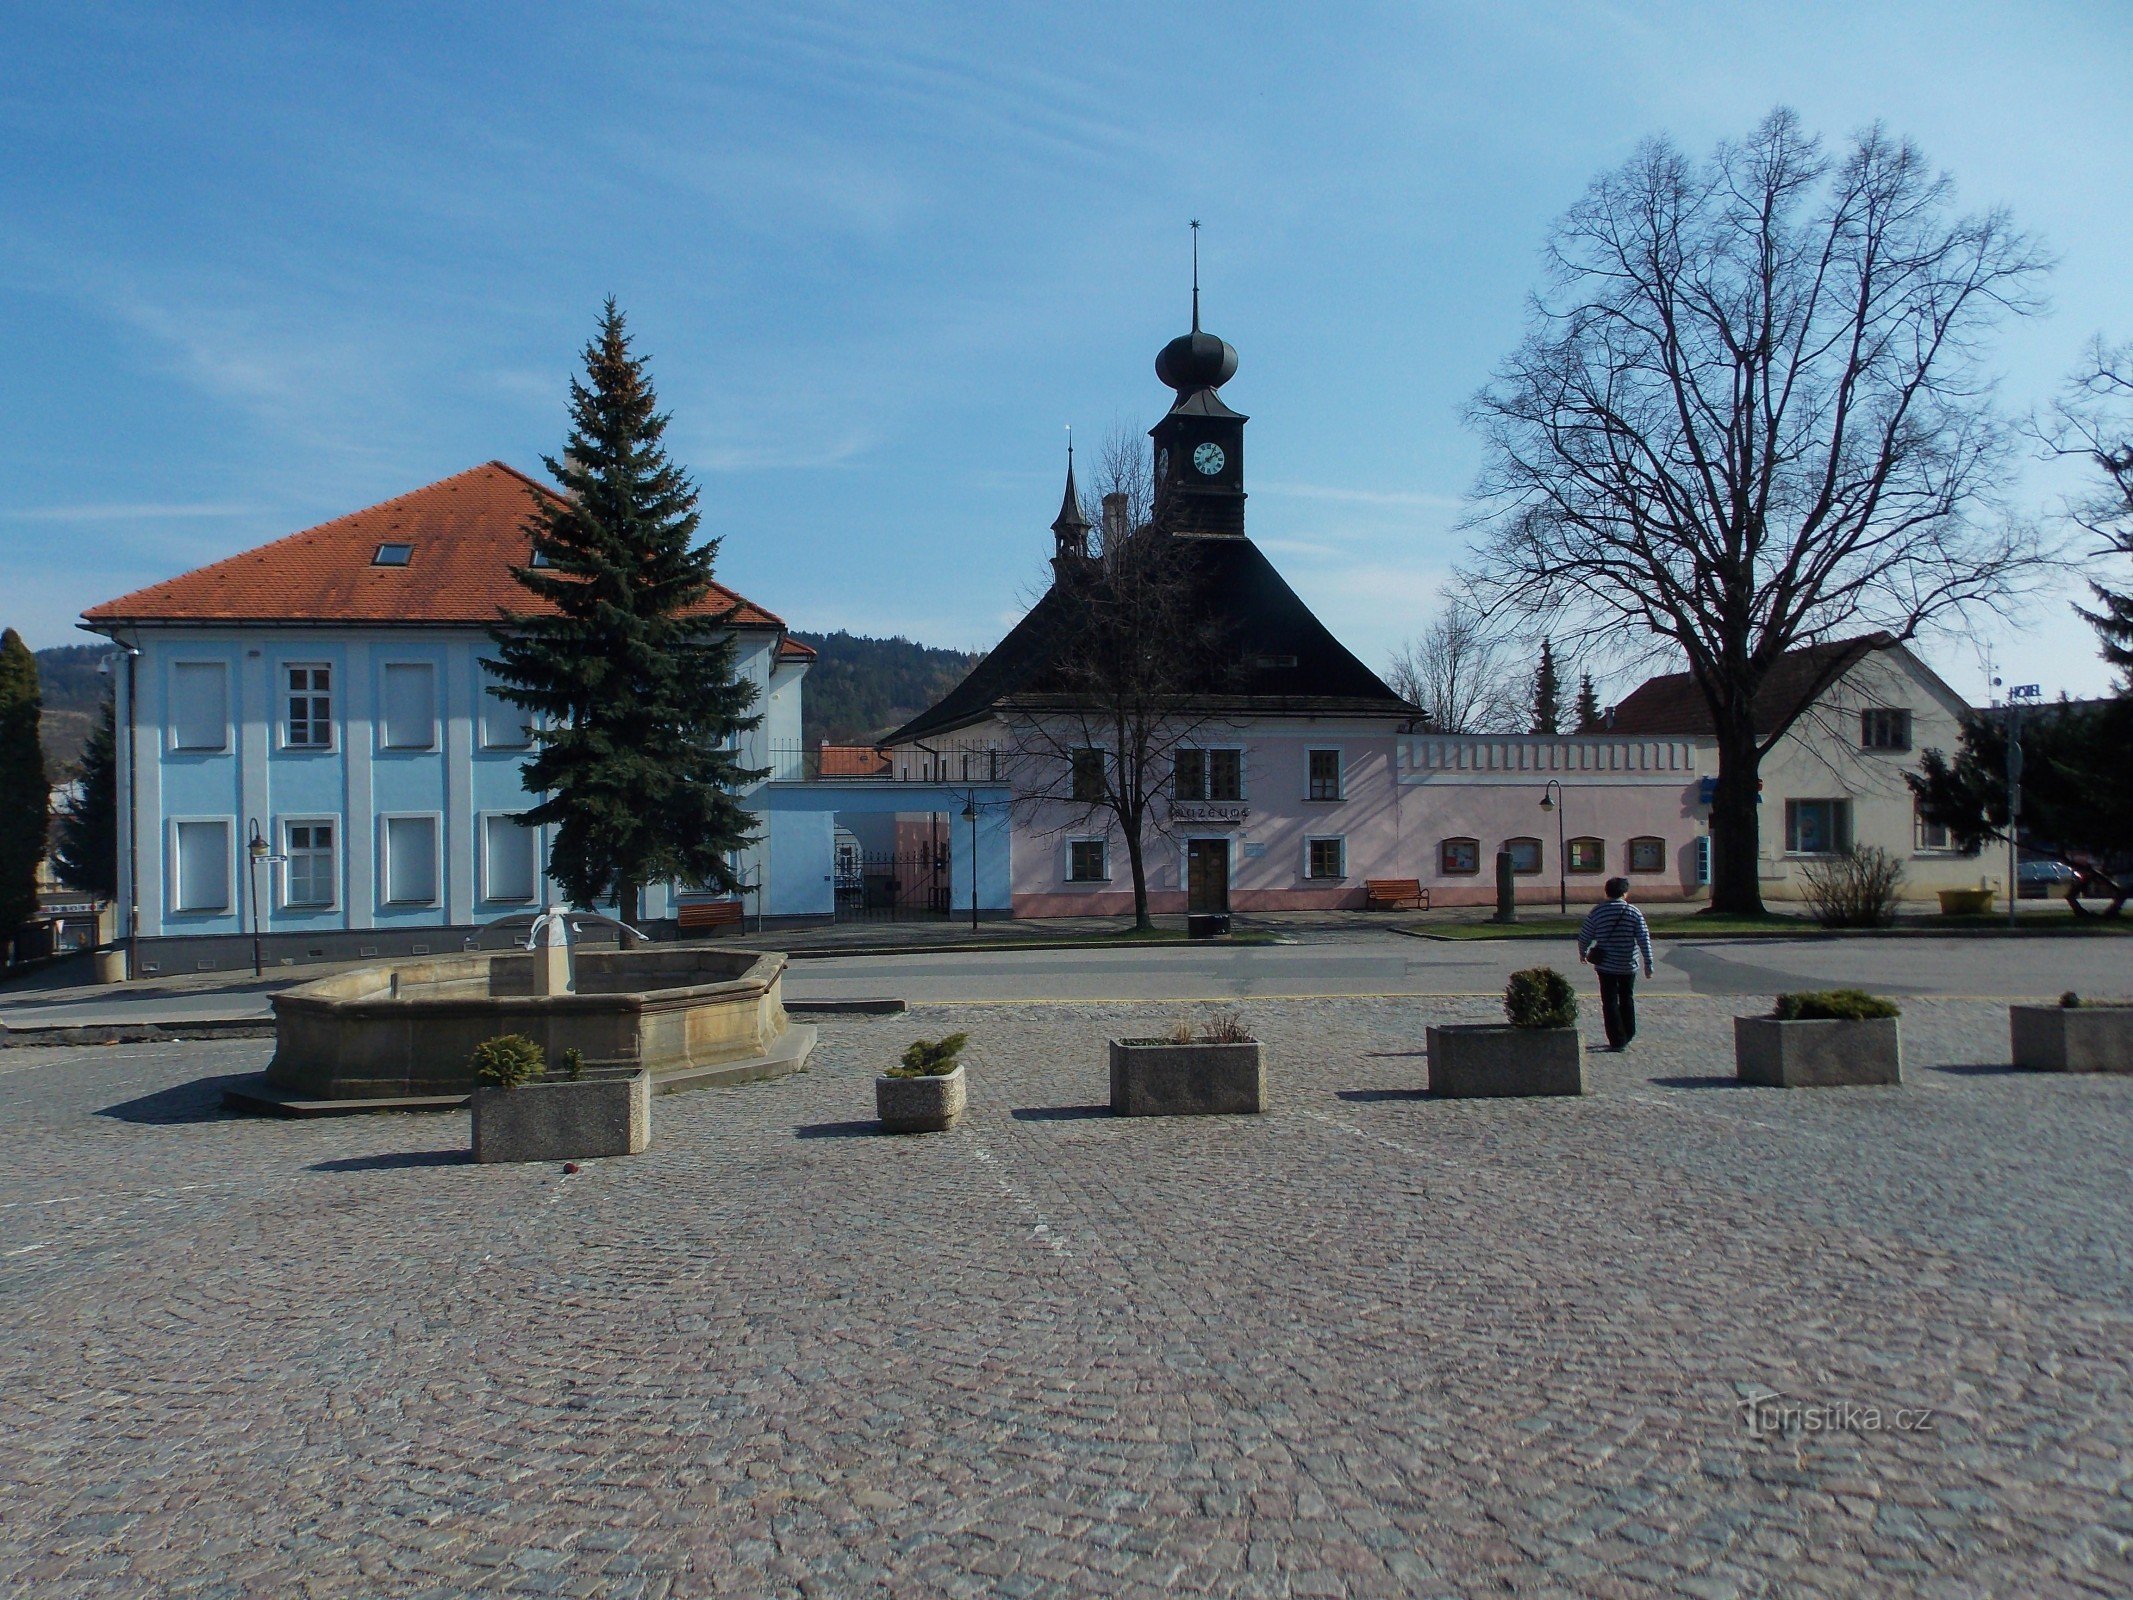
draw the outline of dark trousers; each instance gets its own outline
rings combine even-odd
[[[1602,970],[1597,973],[1605,1031],[1609,1044],[1618,1049],[1633,1041],[1636,1030],[1634,998],[1635,972],[1612,973]]]

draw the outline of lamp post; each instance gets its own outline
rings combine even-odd
[[[978,889],[979,879],[977,826],[979,814],[972,795],[961,814],[962,819],[970,824],[972,843],[972,891],[971,926],[974,934],[978,929]]]
[[[1564,851],[1564,824],[1562,800],[1562,787],[1559,780],[1549,779],[1546,784],[1540,806],[1542,810],[1555,812],[1558,835],[1559,914],[1567,916],[1567,863]]]
[[[250,820],[247,848],[250,905],[255,978],[263,976],[258,870],[261,865],[286,860],[284,856],[273,854],[269,845],[262,835],[257,818]]]

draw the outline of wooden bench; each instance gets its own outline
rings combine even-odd
[[[678,929],[684,934],[707,931],[728,926],[739,926],[743,919],[743,903],[736,899],[681,903],[677,908]]]
[[[1407,879],[1366,879],[1366,910],[1405,909],[1427,910],[1430,906],[1429,891],[1423,887],[1419,880]]]

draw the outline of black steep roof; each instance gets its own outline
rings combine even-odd
[[[1230,674],[1188,689],[1197,699],[1246,715],[1303,715],[1407,718],[1419,715],[1331,634],[1246,536],[1207,538],[1155,532],[1143,536],[1177,539],[1188,560],[1198,614],[1221,619],[1229,641]],[[1039,709],[1062,689],[1050,668],[1069,625],[1068,608],[1056,584],[956,688],[935,705],[881,741],[892,746],[944,735],[984,720],[1003,706]]]

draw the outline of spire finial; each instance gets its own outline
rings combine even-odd
[[[1199,219],[1192,219],[1189,224],[1191,231],[1192,261],[1192,330],[1197,333],[1200,329],[1199,312],[1199,289],[1197,271],[1197,235],[1201,225]]]

